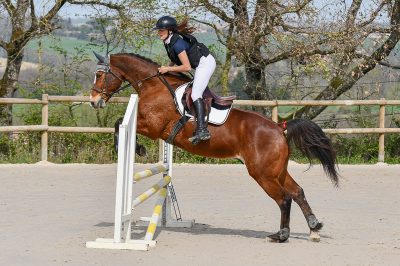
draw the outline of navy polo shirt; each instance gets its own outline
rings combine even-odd
[[[189,50],[190,46],[190,44],[181,38],[178,38],[173,47],[174,51],[175,51],[176,55],[178,55],[183,51],[185,50],[187,52]]]

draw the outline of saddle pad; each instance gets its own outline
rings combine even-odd
[[[222,110],[217,109],[211,106],[211,110],[209,116],[209,123],[216,125],[221,125],[225,122],[228,117],[229,114],[232,107],[231,105],[228,109]],[[178,106],[178,110],[181,115],[183,115],[184,109],[181,99],[182,99],[184,93],[188,83],[185,83],[177,88],[175,92]],[[185,115],[191,118],[190,120],[194,119],[192,115],[185,113]]]

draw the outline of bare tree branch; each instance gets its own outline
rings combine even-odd
[[[37,27],[38,23],[37,18],[35,12],[35,8],[34,1],[32,0],[30,0],[30,5],[31,24],[32,25],[35,27]]]
[[[221,9],[213,5],[207,0],[200,0],[199,2],[204,5],[204,6],[206,9],[214,14],[224,21],[228,23],[233,23],[233,19],[231,18]]]
[[[373,22],[384,6],[388,4],[389,0],[383,0],[381,3],[374,12],[373,11],[369,19],[363,22],[358,24],[357,26],[360,27],[364,27],[368,25]]]
[[[353,0],[347,14],[346,22],[345,24],[347,29],[354,27],[356,17],[362,3],[362,0]]]
[[[223,40],[222,40],[221,36],[224,36],[223,32],[213,23],[211,23],[204,21],[193,18],[190,19],[192,20],[199,23],[206,25],[214,29],[215,32],[217,36],[218,41],[222,44],[226,46],[227,44],[227,42]]]
[[[5,0],[1,1],[1,2],[3,6],[4,6],[8,13],[10,17],[11,17],[14,11],[15,11],[15,7],[11,2],[10,0]]]
[[[125,8],[125,6],[117,4],[115,4],[111,2],[106,2],[98,0],[90,0],[86,1],[86,0],[81,1],[75,0],[67,0],[67,2],[71,4],[82,5],[98,5],[106,7],[110,9],[119,10],[124,10]]]
[[[315,48],[313,49],[306,49],[305,48],[303,52],[294,51],[286,52],[281,53],[276,56],[275,57],[263,60],[262,62],[265,66],[287,59],[294,57],[304,56],[317,55],[317,54],[322,55],[326,55],[335,53],[335,49],[327,49],[323,50],[319,48]]]
[[[285,23],[281,17],[280,17],[276,19],[275,24],[277,26],[281,26],[284,31],[290,32],[298,34],[307,34],[309,35],[318,34],[318,33],[314,31],[312,27],[301,27],[301,28],[290,25]],[[320,35],[320,32],[319,33]]]
[[[400,65],[393,65],[386,62],[381,61],[377,63],[381,64],[380,65],[392,68],[393,69],[400,69]]]
[[[64,5],[67,1],[68,0],[56,0],[56,2],[53,7],[49,10],[45,16],[41,17],[40,22],[39,20],[39,25],[41,28],[45,28],[50,21],[56,16],[58,12]]]
[[[288,5],[286,6],[277,2],[278,1],[271,1],[282,10],[276,13],[275,16],[281,16],[290,13],[298,13],[306,7],[312,0],[303,0],[305,1],[301,3],[299,2],[295,5]]]

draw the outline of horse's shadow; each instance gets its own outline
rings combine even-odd
[[[185,233],[195,235],[215,235],[234,236],[238,236],[248,238],[262,239],[266,239],[270,235],[274,234],[276,232],[270,232],[253,230],[243,229],[235,229],[229,228],[213,227],[212,225],[199,223],[195,223],[193,227],[189,228],[158,227],[153,238],[156,240],[161,231]],[[143,226],[133,226],[132,235],[132,239],[139,239],[144,237],[146,233],[147,227]],[[309,240],[309,233],[301,233],[291,232],[290,237],[292,238],[304,240]],[[113,223],[106,222],[102,222],[94,226],[106,227],[113,226]],[[329,239],[333,238],[327,235],[321,234],[320,235],[321,238]]]

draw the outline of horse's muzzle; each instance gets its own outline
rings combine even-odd
[[[91,97],[90,102],[90,103],[92,107],[97,109],[98,108],[104,108],[106,105],[105,100],[100,97],[96,98],[98,99],[92,99]]]

